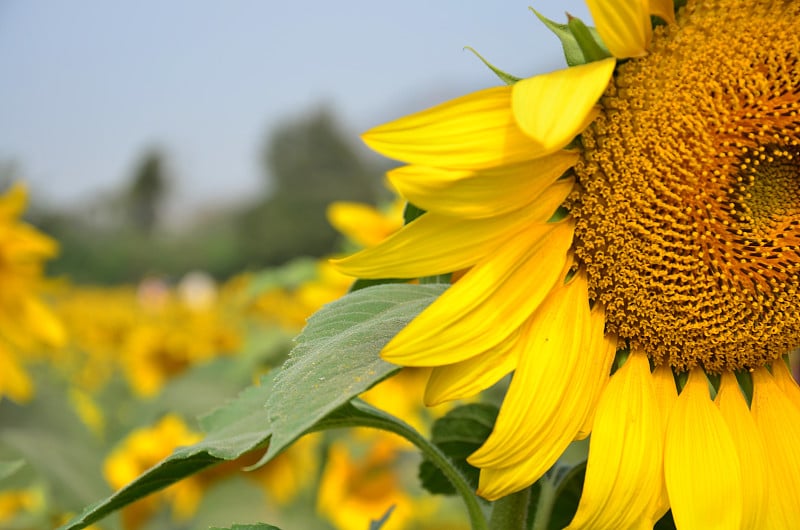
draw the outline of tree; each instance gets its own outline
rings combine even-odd
[[[266,173],[271,179],[272,187],[271,194],[244,213],[241,218],[244,251],[251,266],[278,264],[300,255],[319,256],[332,252],[339,237],[328,223],[325,214],[326,206],[336,200],[357,201],[376,204],[386,192],[383,188],[379,176],[383,172],[366,161],[349,140],[328,108],[323,108],[299,118],[279,125],[272,133],[265,147],[263,158]]]
[[[125,198],[127,203],[131,222],[143,232],[150,235],[159,223],[160,212],[168,187],[168,179],[165,174],[163,156],[160,151],[152,150],[145,154],[134,173],[133,179]]]

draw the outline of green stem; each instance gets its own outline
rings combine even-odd
[[[425,457],[440,469],[461,496],[466,506],[472,530],[489,530],[479,499],[465,477],[453,464],[447,455],[408,424],[397,418],[358,399],[355,399],[349,403],[361,413],[357,418],[352,417],[339,419],[329,418],[317,424],[316,429],[325,429],[358,426],[370,427],[394,433],[408,440],[421,450]]]
[[[547,530],[550,520],[554,503],[556,499],[556,488],[554,484],[548,480],[544,479],[540,481],[540,491],[533,523],[532,530]]]
[[[489,525],[494,530],[525,530],[527,519],[528,506],[530,502],[531,492],[530,487],[502,498],[494,503]]]

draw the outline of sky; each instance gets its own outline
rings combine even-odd
[[[241,199],[259,191],[266,180],[258,158],[271,128],[323,104],[331,107],[355,142],[359,131],[469,91],[500,84],[496,77],[463,47],[472,46],[498,67],[520,77],[562,68],[564,62],[557,39],[535,18],[528,5],[557,21],[565,21],[565,10],[591,23],[583,1],[505,0],[406,0],[400,3],[383,0],[139,0],[121,3],[104,0],[0,0],[0,168],[13,167],[13,174],[29,183],[35,198],[57,205],[71,206],[122,186],[147,148],[159,147],[166,153],[173,184],[175,204],[187,210],[201,204]]]

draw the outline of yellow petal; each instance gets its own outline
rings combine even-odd
[[[24,184],[17,182],[0,197],[0,218],[7,219],[15,219],[19,217],[25,209],[27,202],[27,189]]]
[[[383,214],[371,205],[361,203],[342,201],[336,201],[327,206],[326,214],[329,223],[339,232],[361,246],[368,247],[376,245],[402,226],[402,216],[393,217]]]
[[[523,346],[517,368],[503,402],[492,433],[483,445],[468,458],[469,464],[478,467],[506,467],[519,464],[525,459],[532,465],[526,486],[538,479],[554,462],[573,439],[586,414],[587,402],[584,389],[593,375],[586,348],[593,334],[603,333],[604,315],[596,312],[594,319],[590,318],[588,287],[585,273],[579,272],[568,285],[556,285],[530,319],[529,328],[522,334]]]
[[[377,127],[363,134],[362,138],[369,147],[386,156],[411,164],[438,167],[477,169],[520,162],[541,156],[539,146],[522,132],[516,124],[511,111],[511,86],[504,86],[480,91]]]
[[[470,218],[479,218],[501,215],[523,207],[532,202],[578,160],[578,154],[574,152],[560,151],[549,156],[529,162],[477,171],[459,170],[413,166],[405,166],[389,172],[387,176],[398,192],[410,202],[425,210],[446,215]]]
[[[28,297],[24,303],[24,316],[28,328],[33,332],[43,341],[50,346],[61,347],[66,343],[67,338],[66,331],[63,325],[53,312],[40,301],[34,297]]]
[[[739,457],[743,488],[742,530],[765,528],[765,519],[768,508],[768,487],[767,464],[763,442],[735,376],[730,371],[722,374],[721,383],[715,401],[732,436]]]
[[[599,400],[593,428],[583,491],[577,512],[568,528],[592,530],[601,528],[616,529],[641,528],[648,518],[653,499],[660,495],[663,447],[658,409],[648,359],[644,354],[633,352],[624,364],[612,377]]]
[[[30,263],[32,257],[40,257],[44,258],[56,256],[59,246],[56,240],[40,232],[35,228],[24,223],[18,223],[13,228],[11,237],[4,242],[4,249],[7,255],[7,259],[21,263]]]
[[[461,399],[472,396],[484,390],[512,371],[516,367],[520,353],[519,332],[514,332],[512,335],[487,351],[460,362],[436,367],[432,371],[425,390],[424,402],[426,406],[434,406],[450,400]]]
[[[618,339],[616,335],[595,334],[592,341],[589,345],[586,352],[588,358],[593,365],[592,370],[596,376],[587,383],[586,398],[588,407],[583,422],[576,435],[576,439],[583,439],[589,435],[591,431],[596,411],[597,403],[610,378],[611,367],[616,355]],[[601,304],[597,302],[592,309],[593,313],[603,313],[604,319],[604,309]]]
[[[418,218],[377,245],[340,260],[331,260],[332,264],[343,273],[360,278],[414,278],[447,273],[471,267],[494,250],[507,239],[522,230],[537,231],[526,226],[547,221],[570,192],[573,184],[566,180],[549,186],[536,201],[525,208],[500,216],[484,219],[462,219],[429,212]]]
[[[675,23],[674,3],[673,0],[649,0],[649,13],[657,16],[668,23]]]
[[[406,366],[439,366],[463,361],[493,347],[511,335],[537,308],[555,283],[567,261],[567,252],[571,244],[574,227],[573,221],[569,219],[559,223],[535,225],[509,241],[474,267],[399,333],[383,350],[382,357],[387,361]]]
[[[739,530],[742,517],[742,480],[738,455],[730,433],[719,410],[710,399],[707,380],[701,368],[695,368],[690,372],[688,381],[678,398],[669,419],[664,448],[664,473],[674,520],[678,528],[696,529],[707,528]]]
[[[522,80],[513,85],[512,104],[514,116],[520,128],[537,143],[539,156],[553,153],[565,147],[597,116],[596,103],[607,87],[615,66],[615,59],[607,59],[569,68]]]
[[[758,368],[752,372],[754,390],[751,405],[751,411],[763,441],[766,453],[770,487],[769,492],[769,509],[766,514],[765,528],[800,528],[800,511],[797,506],[800,495],[800,413],[765,368]]]
[[[795,406],[800,410],[800,388],[791,373],[788,367],[784,361],[779,359],[772,363],[772,373],[776,383],[778,386]]]
[[[670,414],[678,397],[678,395],[672,370],[668,365],[664,364],[656,368],[653,372],[654,389],[659,412],[658,416],[661,421],[662,437],[666,432]],[[661,493],[655,500],[651,513],[651,518],[654,522],[658,520],[667,512],[670,504],[662,470]]]
[[[612,54],[619,59],[642,56],[646,54],[652,34],[652,30],[650,18],[650,2],[646,0],[587,0],[587,4],[597,29],[604,43]]]
[[[0,344],[0,399],[7,396],[20,404],[29,401],[33,395],[33,383],[25,370],[20,364],[11,351],[8,350],[4,345]]]

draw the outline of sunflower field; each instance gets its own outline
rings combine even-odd
[[[527,78],[513,77],[482,59],[501,83],[374,127],[361,136],[369,148],[402,164],[386,173],[386,205],[338,201],[327,205],[327,222],[345,238],[339,249],[321,258],[303,258],[218,280],[200,269],[172,280],[150,275],[130,284],[92,285],[45,272],[60,243],[24,220],[26,187],[16,183],[0,199],[0,527],[7,529],[113,530],[206,529],[434,530],[669,529],[787,530],[800,527],[800,387],[797,382],[800,316],[800,4],[790,0],[587,0],[594,27],[571,15],[563,25],[533,12],[562,45],[566,67]]]

